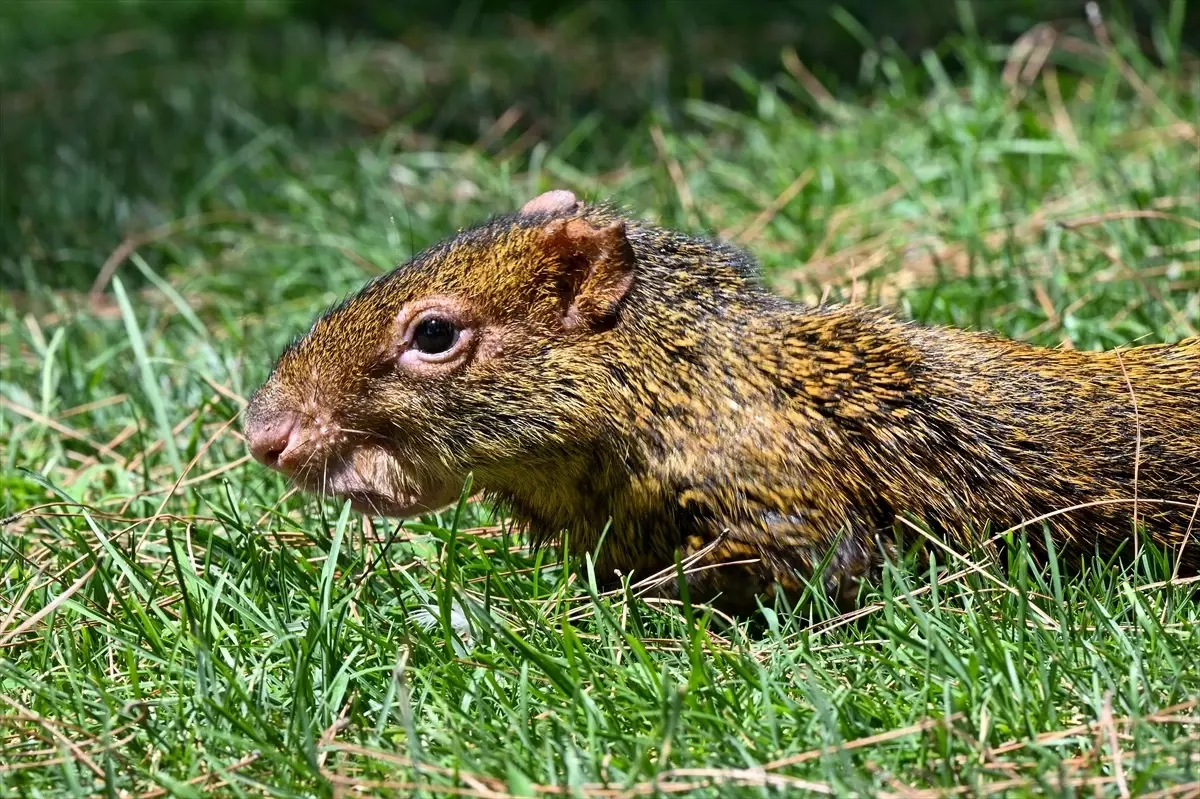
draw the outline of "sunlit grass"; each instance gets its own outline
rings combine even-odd
[[[852,616],[769,608],[757,621],[732,626],[704,609],[595,594],[584,563],[570,576],[550,554],[533,555],[485,509],[472,504],[401,527],[288,491],[282,480],[247,461],[237,416],[278,350],[328,304],[432,241],[555,186],[621,201],[640,216],[737,240],[759,255],[778,290],[801,299],[879,300],[918,320],[998,330],[1043,344],[1095,348],[1194,335],[1200,324],[1200,173],[1196,60],[1179,52],[1176,2],[1162,15],[1149,58],[1114,28],[1112,46],[1085,24],[1002,48],[962,36],[912,62],[882,44],[863,58],[869,99],[821,85],[790,55],[770,81],[734,74],[748,112],[693,100],[649,108],[637,126],[608,124],[601,115],[551,123],[503,115],[487,120],[472,147],[431,135],[420,60],[399,44],[290,32],[288,62],[235,32],[192,51],[151,30],[72,59],[66,50],[6,108],[5,135],[26,157],[5,163],[7,185],[39,190],[5,202],[2,304],[0,618],[0,794],[16,796],[107,795],[331,795],[354,788],[496,797],[552,792],[578,796],[845,794],[1182,795],[1199,790],[1200,615],[1190,586],[1165,586],[1172,563],[1151,553],[1126,571],[1100,564],[1080,575],[1031,562],[1015,537],[1008,564],[899,563]],[[520,64],[521,41],[488,56]]]

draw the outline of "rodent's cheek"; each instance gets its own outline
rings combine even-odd
[[[511,341],[511,331],[499,326],[483,326],[476,331],[475,350],[471,359],[483,363],[501,359],[506,353],[506,341]]]

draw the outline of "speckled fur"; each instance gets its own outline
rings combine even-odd
[[[385,448],[408,472],[460,479],[468,473],[540,544],[556,540],[565,529],[575,553],[592,552],[611,518],[596,572],[606,578],[618,570],[644,576],[726,534],[706,562],[757,559],[755,564],[702,570],[688,579],[692,595],[741,611],[776,584],[793,593],[831,548],[829,588],[845,596],[889,544],[896,514],[913,513],[958,550],[972,545],[988,521],[994,531],[1071,506],[1099,503],[1048,520],[1056,546],[1071,555],[1109,554],[1132,543],[1136,436],[1139,517],[1149,537],[1179,549],[1200,491],[1200,339],[1100,353],[1040,349],[981,333],[920,327],[864,307],[806,307],[785,301],[759,285],[754,262],[735,248],[625,219],[636,263],[633,283],[613,324],[599,331],[562,328],[563,276],[540,236],[554,213],[499,217],[437,245],[328,312],[286,352],[248,410],[251,420],[288,408],[318,408],[349,433],[314,458],[352,462],[365,447]],[[397,376],[379,361],[381,348],[402,305],[431,293],[459,296],[499,331],[496,352],[441,380]],[[570,212],[600,227],[623,217],[607,206],[585,206]],[[1199,529],[1181,557],[1184,574],[1200,568]],[[403,473],[369,478],[404,482]]]

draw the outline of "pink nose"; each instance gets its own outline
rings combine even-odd
[[[246,436],[250,452],[257,461],[273,469],[280,469],[289,454],[295,450],[299,441],[300,427],[295,416],[284,414],[253,423],[246,428]]]

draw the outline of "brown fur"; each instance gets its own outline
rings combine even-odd
[[[282,413],[299,414],[307,433],[303,463],[291,473],[300,486],[358,496],[364,510],[401,507],[387,497],[423,497],[417,509],[451,499],[468,473],[540,543],[566,532],[575,553],[592,552],[611,519],[596,573],[646,575],[719,540],[699,565],[751,558],[755,563],[702,570],[688,578],[692,596],[741,610],[777,584],[792,594],[828,554],[830,589],[845,594],[880,558],[898,514],[914,513],[957,550],[974,545],[985,522],[997,530],[1076,506],[1045,521],[1058,548],[1071,556],[1111,553],[1132,543],[1136,468],[1137,517],[1149,538],[1179,551],[1200,491],[1200,339],[1102,353],[1041,349],[982,333],[921,327],[863,307],[806,307],[785,301],[759,286],[753,261],[736,249],[625,218],[610,208],[576,203],[565,193],[530,202],[521,214],[495,219],[431,248],[326,314],[284,355],[247,410],[248,435]],[[409,304],[431,296],[450,297],[478,320],[478,342],[468,363],[440,373],[406,372],[390,365],[395,321]],[[1185,574],[1200,569],[1199,529],[1179,556]],[[1040,522],[1029,538],[1042,541]]]

